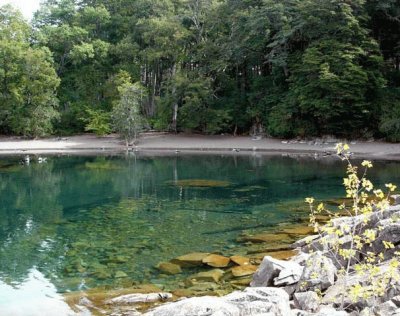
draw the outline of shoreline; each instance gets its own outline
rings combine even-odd
[[[302,155],[318,157],[328,157],[336,153],[335,144],[342,141],[333,139],[326,141],[319,139],[308,141],[286,140],[271,138],[253,138],[249,136],[219,136],[197,135],[154,133],[147,133],[141,137],[137,146],[130,147],[128,151],[140,154],[160,155],[193,154],[222,154],[245,155],[253,154],[266,155],[276,155],[280,154],[295,155]],[[117,135],[112,135],[101,137],[90,134],[86,134],[61,138],[55,137],[32,140],[25,140],[14,137],[0,137],[0,156],[6,155],[47,154],[56,154],[94,155],[103,154],[107,155],[127,152],[124,142],[119,139]],[[400,160],[400,144],[377,141],[371,142],[359,141],[349,143],[355,158],[367,158],[383,160]]]

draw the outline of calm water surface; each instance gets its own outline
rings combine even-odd
[[[134,282],[148,282],[167,285],[174,282],[174,278],[161,275],[154,267],[159,261],[167,261],[177,256],[194,251],[218,251],[226,255],[245,252],[244,246],[236,241],[244,233],[253,233],[276,229],[280,225],[299,222],[305,214],[295,209],[302,208],[304,197],[313,196],[319,199],[328,199],[342,196],[343,190],[341,184],[345,168],[342,162],[334,158],[317,161],[311,158],[293,158],[281,156],[231,156],[203,155],[163,157],[142,157],[133,155],[112,157],[48,157],[47,162],[40,164],[33,158],[30,165],[21,165],[18,158],[0,159],[0,305],[33,280],[38,272],[46,282],[46,288],[53,287],[58,293],[106,285],[116,287]],[[370,177],[379,185],[389,181],[400,184],[400,164],[396,162],[376,162]]]

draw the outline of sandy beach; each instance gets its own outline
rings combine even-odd
[[[178,134],[152,133],[142,134],[137,146],[129,149],[138,152],[168,153],[200,152],[247,153],[262,153],[266,154],[279,153],[292,153],[327,156],[335,152],[335,145],[338,140],[330,139],[318,139],[309,141],[301,140],[285,140],[270,138],[253,138],[249,136],[233,136],[225,135],[213,136]],[[15,137],[0,137],[0,155],[21,154],[38,154],[45,153],[49,154],[66,153],[99,153],[122,152],[127,151],[124,142],[115,135],[101,137],[89,134],[66,137],[52,137],[34,140],[28,140]],[[348,142],[355,157],[368,157],[380,159],[400,160],[400,144],[396,144],[379,141],[354,141]]]

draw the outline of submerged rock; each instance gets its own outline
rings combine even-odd
[[[241,277],[245,276],[252,275],[257,271],[257,266],[251,265],[246,265],[242,266],[233,267],[231,271],[234,277]]]
[[[212,282],[194,282],[191,287],[190,287],[187,289],[193,292],[202,292],[213,291],[217,289],[218,289],[218,285],[216,283]]]
[[[157,269],[158,269],[163,272],[170,275],[173,275],[182,273],[182,270],[180,266],[176,264],[169,262],[162,262],[157,265]]]
[[[245,286],[249,286],[252,280],[252,278],[250,277],[240,277],[242,278],[238,278],[231,281],[230,282],[232,285],[241,287]]]
[[[190,280],[203,281],[219,282],[223,275],[224,275],[224,271],[220,269],[215,269],[208,271],[200,272],[189,277]]]
[[[242,266],[250,264],[250,259],[246,257],[238,256],[232,256],[231,255],[230,260],[233,262],[238,265]]]
[[[286,240],[291,240],[291,239],[288,234],[282,234],[264,233],[263,233],[251,236],[247,236],[241,237],[239,241],[250,242],[255,243],[274,242]]]
[[[115,274],[115,278],[124,278],[128,276],[125,272],[121,271],[117,271]]]
[[[225,257],[220,255],[212,254],[204,258],[203,258],[202,262],[210,266],[219,268],[226,267],[228,266],[230,262],[230,258]]]
[[[181,256],[178,257],[170,261],[173,263],[178,265],[182,267],[188,267],[199,266],[203,265],[203,259],[210,255],[210,253],[206,253],[196,252],[195,253],[191,253]]]
[[[284,229],[282,232],[291,235],[299,236],[304,235],[309,235],[313,233],[314,233],[314,228],[309,226],[306,226],[301,225],[297,226],[296,226],[289,228]]]

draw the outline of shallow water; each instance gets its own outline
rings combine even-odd
[[[110,157],[48,157],[47,162],[40,164],[33,158],[30,165],[21,165],[18,158],[0,159],[0,297],[14,296],[14,290],[27,287],[34,271],[45,280],[44,287],[54,286],[55,292],[72,291],[106,285],[112,288],[129,285],[133,282],[160,284],[172,289],[186,275],[166,277],[153,267],[158,263],[194,251],[217,251],[226,255],[245,254],[247,245],[237,242],[238,237],[244,234],[279,230],[285,225],[301,222],[305,217],[304,197],[311,196],[324,200],[343,196],[342,179],[345,168],[342,162],[334,158],[319,161],[311,158],[293,158],[281,156],[232,156],[202,155],[163,157],[143,157],[131,155]],[[400,184],[400,164],[396,162],[377,162],[370,176],[378,185],[388,181]]]

